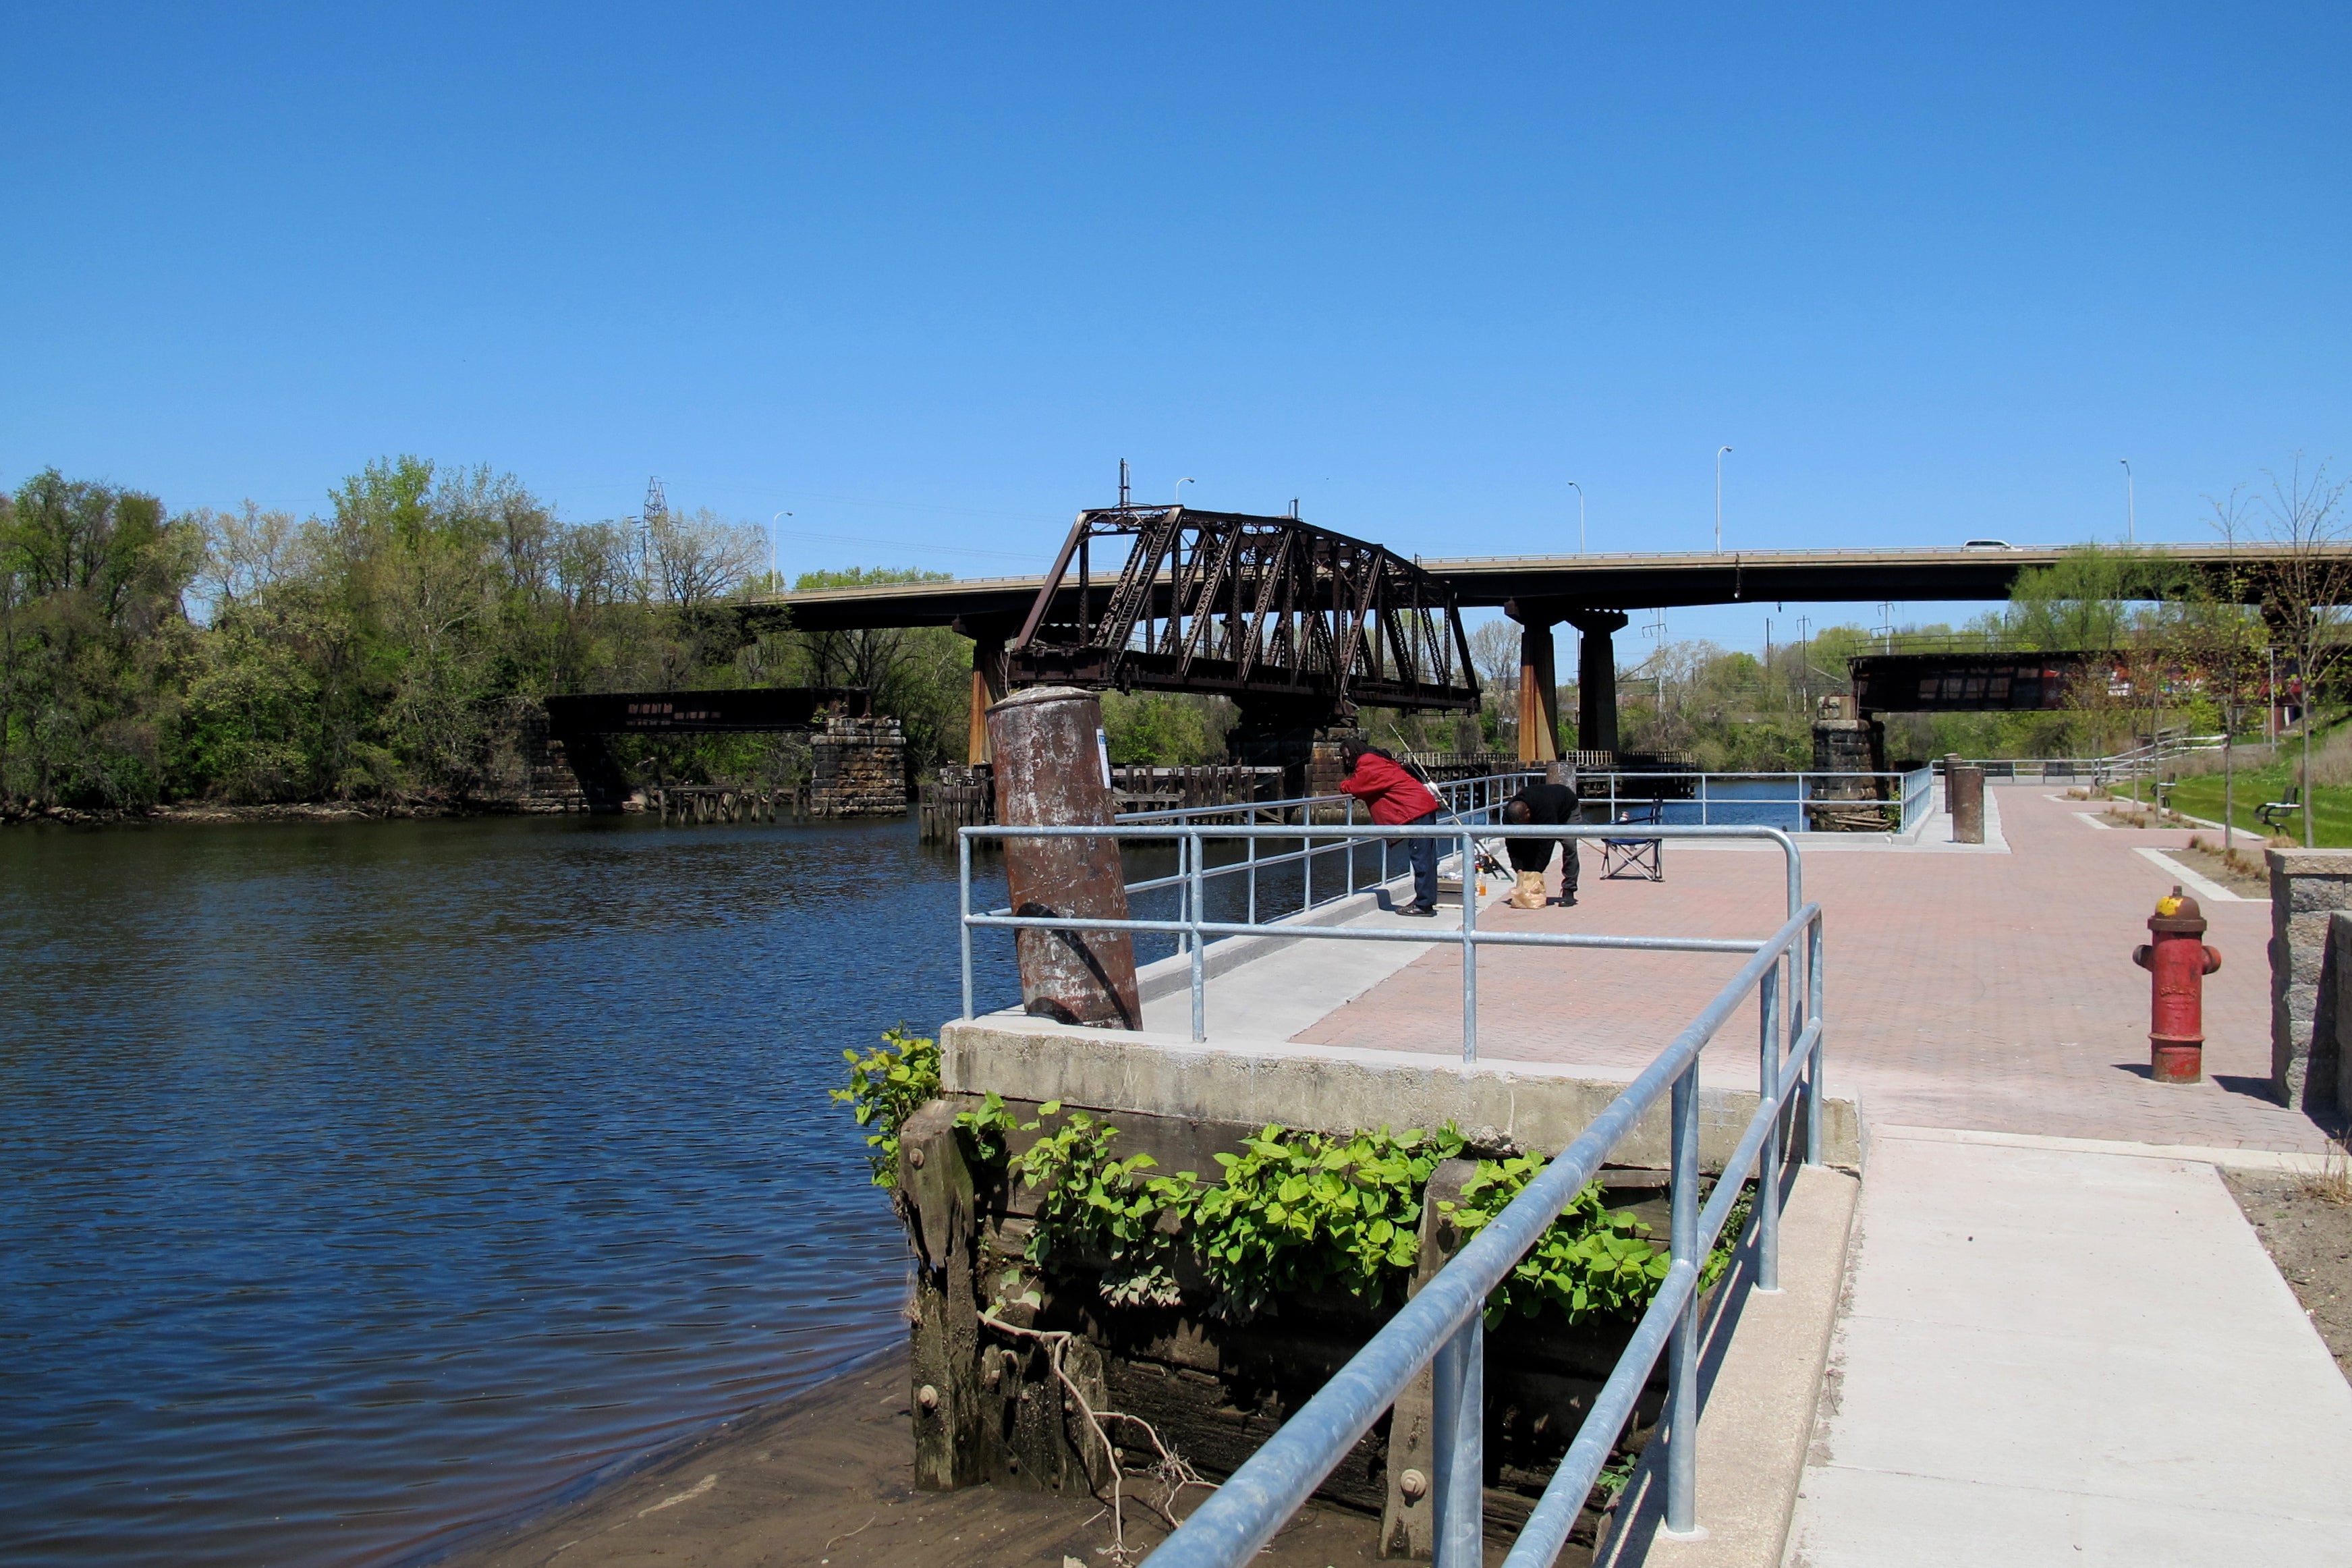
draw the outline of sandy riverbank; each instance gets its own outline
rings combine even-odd
[[[1092,1566],[1113,1541],[1107,1509],[1095,1498],[982,1487],[950,1494],[916,1491],[904,1352],[893,1352],[792,1400],[746,1415],[566,1506],[487,1534],[435,1561],[444,1568],[639,1568],[644,1565],[747,1568],[806,1564],[839,1568],[912,1563],[961,1568],[1032,1568],[1073,1558]],[[1303,1511],[1258,1560],[1269,1568],[1327,1568],[1377,1563],[1378,1519],[1318,1505]],[[1139,1555],[1166,1533],[1133,1495],[1146,1482],[1129,1480],[1126,1543]]]

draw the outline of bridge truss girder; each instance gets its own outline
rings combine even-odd
[[[1160,506],[1089,510],[1079,516],[1006,656],[1014,685],[1056,682],[1099,688],[1223,694],[1254,708],[1283,707],[1341,719],[1363,705],[1417,710],[1475,710],[1480,691],[1454,595],[1443,581],[1382,547],[1288,519]],[[1097,583],[1092,560],[1104,541],[1128,541],[1128,552],[1116,577]]]

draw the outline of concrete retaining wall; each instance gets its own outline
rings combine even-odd
[[[1008,1100],[1058,1100],[1092,1110],[1255,1124],[1273,1122],[1320,1130],[1433,1127],[1450,1121],[1478,1142],[1496,1135],[1523,1148],[1555,1152],[1574,1140],[1631,1080],[1595,1068],[1527,1062],[1464,1063],[1451,1057],[1261,1040],[1193,1042],[1183,1037],[1068,1026],[1013,1013],[945,1025],[940,1035],[942,1088],[951,1093],[995,1092]],[[1701,1165],[1718,1173],[1758,1106],[1754,1090],[1701,1088]],[[1667,1108],[1662,1100],[1607,1156],[1613,1164],[1664,1169],[1670,1144]],[[1858,1172],[1864,1149],[1856,1102],[1832,1098],[1824,1103],[1824,1163]]]

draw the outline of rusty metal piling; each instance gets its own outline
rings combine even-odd
[[[1117,809],[1102,741],[1101,702],[1094,693],[1070,687],[1048,686],[1024,689],[989,707],[987,717],[999,821],[1005,826],[1111,826]],[[1070,1023],[1140,1029],[1142,1022],[1131,936],[1128,932],[1023,928],[1016,942],[1024,1011]],[[1008,834],[1003,846],[1011,906],[1015,915],[1120,920],[1129,918],[1123,865],[1116,839],[1078,836],[1029,838]]]

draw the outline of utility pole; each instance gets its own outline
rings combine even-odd
[[[1118,504],[1121,509],[1126,509],[1129,504],[1129,467],[1128,459],[1120,458],[1118,466],[1119,469],[1118,490]]]
[[[1716,457],[1716,498],[1715,552],[1720,554],[1722,542],[1722,457],[1733,450],[1727,445],[1719,447]]]

